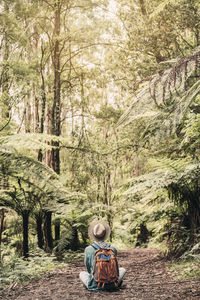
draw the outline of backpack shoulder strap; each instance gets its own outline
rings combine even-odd
[[[93,243],[91,246],[96,250],[101,249],[96,243]]]

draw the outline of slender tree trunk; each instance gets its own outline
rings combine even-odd
[[[51,114],[52,112],[51,123],[51,132],[53,135],[60,136],[61,132],[61,114],[60,110],[61,104],[61,77],[60,58],[60,28],[61,6],[61,1],[57,0],[54,6],[55,6],[54,25],[54,40],[55,38],[53,57],[54,82],[54,99]],[[52,142],[52,145],[56,147],[57,148],[52,149],[51,154],[51,161],[53,170],[58,174],[60,174],[60,156],[59,143],[57,140],[56,142]],[[60,220],[57,220],[56,224],[55,225],[55,231],[56,235],[55,237],[57,240],[59,236],[60,238]]]
[[[109,163],[107,163],[107,205],[108,213],[107,217],[108,223],[111,229],[110,239],[112,242],[112,228],[113,220],[113,216],[111,208],[112,202],[111,204],[112,200],[111,202],[112,193],[111,178],[111,173]]]
[[[31,112],[31,105],[32,104],[28,103],[29,104],[25,103],[26,107],[25,112],[25,131],[26,133],[30,133],[31,131],[31,121],[32,117]],[[30,101],[30,94],[29,97],[28,101]]]
[[[55,241],[59,240],[60,238],[60,221],[58,218],[55,222]]]
[[[40,128],[39,132],[42,133],[44,132],[45,113],[46,107],[46,100],[45,83],[43,71],[43,64],[44,50],[42,46],[42,56],[41,60],[40,69],[42,84],[41,88],[42,98],[41,116],[40,123]],[[39,149],[38,154],[38,160],[41,161],[43,160],[43,156],[42,151],[43,150]],[[47,121],[48,123],[48,120]]]
[[[72,230],[73,240],[71,245],[71,249],[75,251],[78,249],[79,245],[80,241],[79,243],[78,232],[78,231],[76,227],[77,226],[72,226]]]
[[[8,176],[6,174],[6,165],[2,164],[1,167],[1,177],[2,177],[0,181],[0,189],[1,189],[5,190],[9,188]],[[5,221],[5,214],[6,210],[3,208],[1,209],[0,210],[0,265],[1,263],[1,250],[2,238],[2,234],[4,230],[5,224],[4,219]]]
[[[5,209],[1,209],[0,214],[0,264],[2,263],[1,254],[1,248],[2,238],[2,234],[4,230],[4,225],[5,213]]]
[[[1,87],[3,96],[1,99],[1,101],[3,105],[1,105],[2,108],[0,112],[1,116],[3,120],[8,121],[10,113],[10,104],[9,85],[9,57],[10,49],[8,39],[8,35],[5,28],[4,38],[3,49],[3,64],[1,78]],[[9,13],[9,5],[4,0],[4,8],[6,13]]]
[[[1,209],[0,214],[0,244],[1,246],[2,238],[2,234],[4,229],[4,225],[5,213],[5,209]]]
[[[42,249],[43,249],[44,245],[44,239],[42,227],[43,221],[43,217],[41,213],[40,213],[36,215],[36,225],[37,231],[38,247]]]
[[[30,212],[28,210],[24,210],[22,213],[23,225],[23,255],[26,259],[29,255],[29,250],[28,233],[29,217]]]
[[[51,123],[50,133],[53,135],[60,136],[61,130],[61,118],[60,114],[61,98],[61,79],[60,56],[60,33],[61,1],[57,0],[54,4],[54,25],[52,55],[53,70],[54,76],[53,95],[54,93],[52,108],[48,111],[48,115],[50,112],[52,117],[48,116],[48,127],[49,125],[49,120]],[[46,163],[58,174],[60,174],[60,158],[59,141],[52,141],[52,146],[56,147],[46,154]],[[51,226],[52,220],[52,212],[48,211],[49,212],[45,212],[44,228],[45,244],[45,249],[47,252],[51,252],[53,248],[53,242]],[[60,226],[58,226],[56,230],[57,232],[57,236],[59,236]],[[49,130],[49,127],[46,129]]]
[[[188,216],[190,223],[190,230],[191,242],[194,242],[198,232],[200,223],[200,213],[199,196],[197,191],[197,193],[193,193],[191,190],[190,195],[190,199],[188,196],[188,208],[187,210]],[[197,190],[198,192],[198,188],[196,188]]]
[[[97,197],[96,202],[99,203],[100,202],[100,198],[101,186],[101,178],[99,174],[97,174]]]
[[[139,163],[139,157],[137,152],[135,153],[134,162],[134,176],[139,176],[140,172]]]
[[[37,133],[39,132],[39,100],[37,96],[35,94],[34,99],[35,97],[34,110],[34,132]],[[35,89],[35,87],[33,84],[33,89]]]
[[[48,104],[47,108],[47,112],[46,125],[46,132],[47,134],[51,134],[51,108]],[[44,158],[46,165],[48,165],[51,169],[52,167],[51,151],[52,150],[47,150],[44,156]],[[49,144],[49,142],[46,143]]]
[[[60,42],[59,38],[60,34],[60,25],[61,5],[60,0],[57,0],[55,4],[54,30],[54,40],[55,38],[53,57],[54,81],[54,99],[52,109],[52,117],[51,122],[52,120],[51,129],[51,133],[54,135],[60,136],[61,132],[60,108],[61,104],[61,80],[60,75],[61,77],[60,62]],[[54,171],[58,174],[60,174],[60,159],[59,142],[53,142],[53,146],[54,146],[58,147],[56,149],[52,149],[52,164]]]
[[[49,253],[51,253],[53,248],[53,244],[52,231],[51,224],[52,226],[52,212],[50,211],[46,211],[45,213],[44,224],[44,228],[45,244],[45,251]]]

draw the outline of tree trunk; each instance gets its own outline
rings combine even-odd
[[[111,243],[112,241],[112,235],[113,237],[112,232],[113,218],[112,209],[111,211],[111,206],[112,198],[111,200],[112,194],[111,177],[111,173],[109,164],[107,162],[107,190],[108,188],[107,197],[107,205],[108,213],[107,217],[108,223],[111,229],[110,238]]]
[[[61,7],[60,0],[58,0],[55,4],[54,30],[54,39],[55,39],[53,55],[53,59],[54,81],[54,99],[52,108],[51,129],[51,133],[54,135],[60,136],[61,130],[60,131],[61,122],[60,117],[61,85],[61,80],[60,75],[61,77],[60,62],[60,42],[59,38],[60,34],[60,23]],[[57,147],[56,149],[52,149],[52,164],[54,171],[58,174],[60,174],[60,161],[59,146],[59,142],[53,142],[52,144]]]
[[[52,212],[50,211],[46,211],[45,213],[44,224],[44,228],[45,244],[45,250],[47,253],[51,253],[53,248],[53,244],[52,231],[51,224],[52,226]]]
[[[38,246],[39,248],[43,249],[44,245],[44,239],[43,232],[42,228],[43,218],[41,213],[40,213],[36,215],[36,226],[37,230]]]
[[[31,121],[32,117],[31,110],[31,104],[29,103],[25,103],[26,107],[25,112],[25,131],[26,133],[30,133],[31,131]],[[30,96],[29,94],[29,99],[26,101],[30,101]]]
[[[52,219],[52,212],[48,211],[45,212],[44,221],[44,231],[45,247],[45,251],[49,253],[51,253],[53,248],[53,240],[51,227]],[[52,152],[53,151],[49,150],[45,153],[45,161],[48,166],[52,168]],[[47,112],[47,134],[51,133],[50,132],[51,112],[50,114],[51,110],[49,106],[48,105]]]
[[[5,209],[1,209],[0,214],[0,265],[2,261],[1,258],[1,248],[2,238],[2,234],[4,230],[4,225],[5,213]]]
[[[34,132],[37,133],[39,132],[39,100],[37,96],[35,94],[34,96],[35,100],[34,107]],[[35,86],[33,84],[33,90],[35,90]]]
[[[46,132],[47,134],[51,134],[51,129],[50,131],[51,123],[51,109],[49,105],[48,104],[47,111],[46,127]],[[51,169],[52,167],[51,150],[47,150],[44,156],[44,158],[46,165],[48,165]],[[49,144],[49,142],[46,143]]]
[[[57,1],[54,6],[55,6],[54,25],[54,38],[55,42],[54,44],[53,59],[54,81],[54,99],[51,114],[51,132],[53,135],[60,136],[61,132],[61,118],[60,114],[61,98],[61,83],[60,56],[60,38],[59,40],[60,32],[60,23],[61,9],[61,5],[60,0],[57,0]],[[60,157],[59,142],[55,141],[51,144],[57,148],[55,148],[51,150],[51,162],[53,170],[58,174],[60,174]],[[55,226],[55,239],[59,239],[60,235],[60,225],[59,220],[58,222]]]
[[[3,97],[1,97],[2,106],[1,104],[2,109],[0,110],[0,114],[3,120],[8,121],[10,116],[10,103],[9,84],[9,57],[10,49],[8,39],[7,29],[5,27],[4,39],[2,55],[3,53],[3,61],[1,79],[1,86]],[[4,0],[4,8],[6,13],[9,14],[9,5]]]
[[[78,231],[76,227],[77,226],[72,226],[72,231],[73,239],[71,245],[71,249],[75,251],[79,248],[79,244]]]
[[[139,157],[137,152],[135,153],[134,162],[134,174],[132,175],[136,176],[139,176],[140,174],[139,161]]]
[[[60,238],[60,221],[58,218],[55,222],[55,241],[58,241]]]
[[[2,238],[2,234],[4,229],[4,225],[5,213],[5,209],[1,209],[0,214],[0,244],[1,246]]]
[[[26,259],[29,255],[29,251],[28,236],[28,229],[29,217],[29,213],[31,213],[27,210],[25,210],[22,212],[23,226],[23,255]]]
[[[42,84],[41,88],[42,98],[41,116],[40,124],[40,128],[39,132],[42,133],[44,132],[45,113],[46,107],[46,98],[45,87],[45,83],[43,71],[43,65],[42,60],[43,62],[44,53],[43,46],[42,49],[42,55],[40,69]],[[38,155],[38,160],[42,162],[43,158],[42,150],[40,149],[39,148]],[[47,113],[47,118],[48,118],[48,114]],[[48,123],[48,119],[47,120]]]
[[[60,108],[61,96],[61,85],[60,50],[60,28],[61,6],[61,0],[56,0],[54,6],[55,11],[54,14],[54,26],[52,52],[52,58],[54,78],[53,93],[54,94],[52,107],[48,109],[47,132],[49,129],[49,122],[51,122],[50,134],[60,136],[61,130],[60,128],[61,124]],[[47,165],[51,167],[57,174],[60,174],[60,158],[59,141],[52,141],[52,146],[57,147],[46,153],[46,161]],[[53,247],[53,242],[51,226],[52,221],[52,212],[48,211],[49,212],[45,212],[44,230],[45,242],[45,251],[51,252]],[[58,226],[56,235],[60,237],[60,226]],[[43,103],[46,103],[45,94],[43,96]]]

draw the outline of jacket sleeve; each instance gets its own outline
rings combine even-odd
[[[86,267],[88,273],[92,272],[91,271],[91,256],[90,252],[88,248],[86,248],[84,254],[84,263]]]

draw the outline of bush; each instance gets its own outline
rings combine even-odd
[[[66,265],[66,264],[62,262],[58,262],[55,256],[47,254],[43,251],[41,249],[37,249],[36,253],[30,253],[30,257],[27,259],[16,257],[16,255],[8,249],[7,254],[5,249],[3,252],[4,261],[2,264],[0,271],[0,283],[1,289],[7,288],[14,283],[21,283],[29,281],[33,279],[39,279],[44,273],[57,267],[62,267]]]

